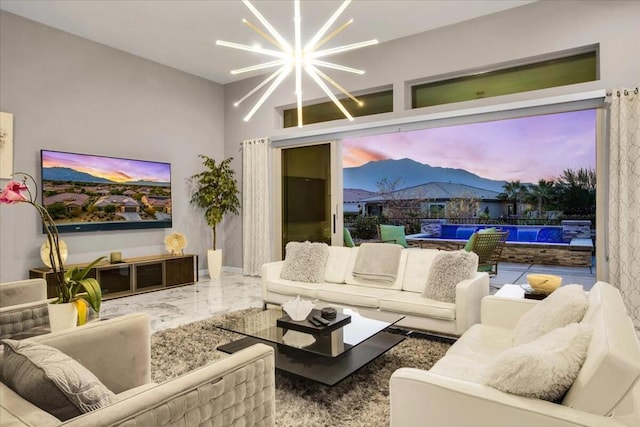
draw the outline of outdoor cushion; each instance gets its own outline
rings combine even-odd
[[[383,225],[379,225],[380,229],[380,239],[384,242],[388,242],[393,241],[407,249],[408,245],[405,236],[405,227],[403,226]]]
[[[469,252],[473,249],[475,242],[477,234],[490,233],[496,232],[496,228],[494,227],[490,227],[488,228],[482,229],[472,234],[466,243],[463,249]],[[489,267],[488,271],[489,269],[490,271],[490,265]],[[481,271],[480,269],[477,271]]]

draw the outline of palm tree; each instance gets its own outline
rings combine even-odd
[[[518,204],[523,202],[526,198],[528,191],[527,186],[523,185],[520,180],[506,182],[503,186],[504,192],[499,194],[498,197],[500,199],[509,201],[514,204],[514,212],[518,214]]]
[[[529,187],[530,195],[530,200],[537,204],[540,217],[542,217],[543,211],[547,204],[552,200],[554,191],[554,185],[553,181],[548,181],[544,179],[540,179],[537,185],[532,185]]]

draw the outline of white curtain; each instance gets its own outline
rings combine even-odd
[[[243,217],[243,275],[260,276],[262,264],[271,261],[270,250],[271,246],[269,229],[270,223],[269,188],[269,140],[265,138],[245,140],[242,145],[243,159],[243,201],[242,205]]]
[[[640,330],[640,102],[637,87],[632,89],[614,89],[609,98],[609,140],[610,148],[609,171],[609,211],[608,220],[609,242],[608,246],[609,262],[609,281],[620,290],[628,310],[636,328]]]

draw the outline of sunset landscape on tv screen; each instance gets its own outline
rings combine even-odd
[[[171,165],[166,163],[43,150],[41,151],[42,201],[54,220],[60,232],[172,227],[171,180]]]

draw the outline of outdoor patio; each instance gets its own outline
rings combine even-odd
[[[561,276],[563,279],[563,284],[579,284],[583,286],[585,290],[589,290],[596,281],[595,267],[593,271],[588,267],[576,267],[549,265],[499,262],[498,274],[490,279],[491,289],[491,293],[495,293],[503,284],[527,284],[526,276],[533,273],[550,274]]]

